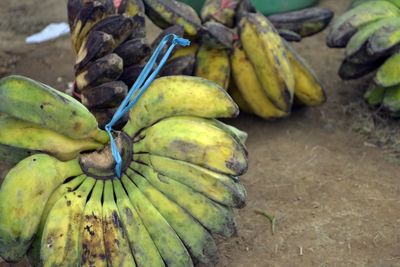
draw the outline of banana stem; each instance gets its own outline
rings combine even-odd
[[[102,144],[107,144],[109,142],[109,138],[106,132],[102,130],[98,129],[94,132],[93,133],[91,137],[95,140],[101,143]]]

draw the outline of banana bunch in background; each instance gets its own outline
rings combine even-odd
[[[122,178],[114,176],[114,163],[107,134],[98,128],[95,117],[78,101],[45,85],[21,76],[10,76],[0,80],[0,148],[6,148],[21,160],[7,173],[0,188],[0,257],[9,262],[17,262],[27,255],[32,266],[192,266],[196,264],[213,267],[218,259],[217,248],[212,233],[228,237],[237,231],[232,208],[242,208],[245,204],[246,192],[239,179],[248,169],[247,152],[244,143],[248,134],[215,119],[236,117],[239,112],[238,107],[223,88],[203,78],[186,76],[171,76],[155,79],[147,90],[129,112],[128,121],[122,130],[114,132],[116,143],[122,158]],[[27,152],[32,152],[30,156],[24,157]],[[4,154],[0,153],[1,161]]]
[[[84,104],[95,115],[102,128],[109,121],[136,78],[133,71],[144,66],[145,59],[151,52],[150,46],[146,39],[145,28],[144,8],[141,0],[123,0],[117,8],[111,0],[68,0],[68,15],[71,33],[72,46],[76,54],[75,71],[75,92]],[[121,127],[125,121],[121,121]]]
[[[400,43],[400,1],[396,0],[378,0],[374,1],[362,0],[353,1],[348,11],[338,18],[332,25],[327,40],[327,46],[337,48],[345,48],[345,57],[339,70],[339,76],[345,80],[356,79],[366,75],[372,73],[372,80],[364,95],[364,97],[368,104],[372,106],[378,106],[383,110],[387,111],[393,116],[398,117],[400,113],[400,71],[399,73],[400,59],[399,51]]]
[[[192,45],[178,50],[173,54],[168,64],[173,67],[168,69],[185,69],[185,74],[203,77],[216,83],[228,91],[243,111],[255,114],[265,119],[275,119],[285,117],[290,114],[294,101],[299,104],[309,106],[318,106],[325,102],[326,97],[321,84],[312,70],[301,57],[281,36],[287,36],[288,40],[299,40],[304,37],[314,34],[324,29],[330,21],[333,15],[332,11],[320,8],[314,8],[278,15],[270,16],[280,32],[275,27],[266,17],[259,13],[254,13],[254,9],[248,1],[206,1],[199,19],[192,9],[184,4],[169,0],[162,0],[154,1],[144,0],[146,14],[160,27],[167,27],[158,39],[170,32],[183,33],[192,38]]]

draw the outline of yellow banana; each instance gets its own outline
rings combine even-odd
[[[82,220],[80,229],[81,233],[81,240],[82,252],[80,262],[80,266],[94,266],[98,267],[107,266],[106,254],[105,249],[103,229],[102,202],[103,191],[104,185],[104,181],[100,180],[97,180],[92,192],[90,198],[87,202],[83,212]]]
[[[170,76],[159,78],[153,81],[148,89],[130,111],[129,120],[123,130],[132,138],[140,130],[153,124],[161,119],[171,116],[181,115],[194,116],[209,118],[220,118],[233,117],[237,116],[239,111],[237,106],[226,92],[219,86],[205,79],[197,77],[181,76]]]
[[[271,101],[264,90],[256,74],[256,70],[251,63],[244,50],[237,43],[234,47],[233,53],[231,57],[232,72],[237,88],[244,100],[255,114],[265,119],[272,119],[285,117],[289,115],[289,112],[283,111],[275,106]]]
[[[16,118],[8,116],[2,116],[0,119],[0,143],[5,145],[36,151],[42,151],[50,154],[61,160],[69,160],[77,157],[80,152],[90,150],[101,148],[103,145],[94,141],[93,139],[80,139],[78,140],[70,138],[61,134],[32,123],[20,120]]]
[[[66,194],[73,191],[83,182],[86,177],[85,175],[81,175],[76,177],[69,181],[67,181],[55,189],[47,201],[46,205],[43,211],[37,233],[33,242],[27,254],[29,261],[32,266],[42,266],[40,259],[41,241],[42,239],[43,229],[47,220],[48,215],[54,204]]]
[[[172,59],[178,58],[183,56],[192,55],[196,55],[199,48],[199,45],[196,43],[191,42],[190,46],[176,48],[177,50],[173,52],[174,53],[170,56],[169,61],[174,60]]]
[[[226,206],[241,208],[245,205],[246,192],[243,186],[232,178],[228,176],[214,172],[190,163],[159,156],[148,154],[134,154],[134,160],[138,162],[143,162],[152,168],[159,174],[166,176],[179,182],[204,195],[214,201]]]
[[[230,77],[230,66],[228,52],[228,50],[209,47],[205,45],[201,45],[197,53],[196,62],[195,72],[195,76],[202,77],[206,79],[214,82],[226,90],[228,89]]]
[[[308,65],[302,57],[291,47],[289,43],[286,43],[287,51],[287,55],[292,66],[293,71],[295,79],[295,99],[299,101],[302,104],[308,106],[318,106],[322,104],[326,101],[326,96],[323,88],[321,83],[313,71]]]
[[[132,204],[138,213],[163,259],[167,266],[176,267],[193,266],[193,264],[189,254],[182,242],[169,224],[165,219],[153,205],[130,179],[127,175],[122,175],[122,182],[128,194]]]
[[[161,121],[141,132],[137,139],[142,139],[133,144],[133,149],[134,153],[147,152],[156,155],[168,157],[189,162],[213,170],[232,175],[241,175],[247,171],[247,155],[242,145],[226,132],[211,125],[191,120],[190,117],[180,117],[176,116]]]
[[[81,226],[82,216],[86,202],[87,197],[95,184],[95,180],[92,178],[86,177],[84,182],[74,191],[67,193],[56,202],[49,212],[43,231],[41,244],[40,259],[44,267],[57,266],[79,266],[82,251],[81,244]]]
[[[287,58],[286,51],[281,37],[273,26],[263,15],[256,13],[249,13],[243,17],[240,23],[240,38],[247,56],[254,67],[256,74],[263,89],[273,104],[286,113],[290,111],[293,99],[294,87],[295,83],[294,78],[290,64]]]
[[[228,208],[214,202],[203,195],[192,190],[188,187],[168,177],[157,173],[152,169],[150,167],[140,163],[132,162],[131,169],[141,174],[145,179],[166,196],[173,201],[186,210],[189,214],[195,218],[212,233],[216,233],[225,236],[230,236],[236,232],[236,224],[233,216],[233,212]],[[134,178],[135,174],[129,168],[126,173],[137,185],[143,191]],[[155,206],[159,207],[152,201],[150,196],[148,196]],[[171,223],[169,218],[165,219]],[[174,225],[171,225],[175,230]]]
[[[22,259],[33,240],[34,235],[37,231],[46,202],[53,191],[68,178],[83,174],[77,159],[66,162],[62,162],[46,154],[35,154],[21,161],[13,168],[9,172],[5,178],[0,189],[0,257],[8,261],[18,261]]]
[[[38,82],[22,76],[13,75],[4,78],[0,80],[0,111],[17,118],[37,124],[43,127],[63,134],[71,138],[78,139],[85,139],[92,138],[102,143],[108,142],[108,137],[106,132],[100,130],[94,116],[79,102],[70,96],[48,86]]]
[[[113,180],[113,181],[116,198],[116,202],[122,223],[126,232],[137,267],[147,267],[145,266],[160,267],[165,266],[161,256],[149,234],[149,233],[131,202],[121,183],[118,179]]]
[[[234,76],[233,69],[233,64],[232,66],[232,71],[231,80],[229,85],[228,92],[232,98],[239,107],[241,111],[246,112],[244,113],[254,114],[254,112],[249,104],[244,100],[243,96],[239,90],[233,77]]]
[[[146,178],[128,169],[126,173],[140,190],[156,208],[160,213],[168,222],[180,238],[192,256],[201,263],[206,266],[215,265],[217,258],[217,249],[212,237],[202,225],[191,216],[177,203],[172,200],[159,191],[160,188],[151,183],[154,179],[146,177],[148,173],[143,174]],[[131,166],[137,169],[134,162]],[[192,201],[196,201],[193,198]]]
[[[102,214],[103,212],[103,226],[105,247],[106,255],[108,266],[132,267],[136,266],[133,256],[130,249],[129,243],[127,239],[126,233],[121,221],[117,206],[114,199],[114,194],[113,185],[111,180],[105,181],[103,207]]]

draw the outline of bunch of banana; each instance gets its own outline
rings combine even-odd
[[[400,93],[399,88],[400,82],[398,69],[400,65],[400,58],[398,53],[400,45],[400,1],[394,0],[378,0],[374,1],[362,0],[352,1],[352,3],[349,10],[335,21],[330,30],[327,40],[328,47],[345,47],[345,57],[339,70],[339,75],[343,80],[356,79],[374,71],[373,78],[364,96],[368,104],[380,107],[397,117],[400,111]]]
[[[238,26],[240,32],[236,38],[233,31],[221,25],[213,36],[209,34],[202,37],[196,56],[196,65],[194,75],[206,78],[215,82],[228,91],[243,111],[255,114],[265,119],[275,119],[285,117],[290,114],[293,102],[308,106],[317,106],[325,102],[325,94],[321,84],[311,69],[292,47],[279,35],[273,25],[262,15],[258,13],[246,13],[242,18]],[[218,22],[211,22],[203,25],[214,25]]]
[[[145,37],[144,7],[141,0],[123,0],[115,7],[112,0],[68,0],[68,14],[71,30],[71,40],[76,53],[75,72],[75,94],[79,96],[83,104],[90,109],[97,119],[102,128],[109,121],[134,81],[136,77],[132,77],[132,69],[137,69],[136,73],[141,71],[145,60],[150,53],[150,46]]]
[[[203,78],[186,76],[169,76],[156,79],[129,112],[129,120],[120,132],[115,132],[116,143],[122,157],[122,176],[118,179],[114,173],[115,164],[106,133],[98,128],[95,117],[78,101],[43,84],[20,76],[11,76],[0,80],[0,112],[6,114],[0,116],[0,145],[19,156],[19,162],[9,171],[0,187],[0,257],[9,262],[20,261],[26,254],[32,266],[192,266],[199,263],[205,266],[214,266],[218,259],[217,248],[212,233],[229,237],[236,232],[236,225],[232,209],[245,206],[246,192],[238,177],[245,173],[248,166],[246,149],[244,143],[248,134],[215,119],[238,116],[238,107],[223,88]],[[22,151],[35,151],[32,155],[24,157]]]

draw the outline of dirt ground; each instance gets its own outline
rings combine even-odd
[[[372,113],[366,109],[353,108],[353,103],[358,103],[366,81],[342,82],[336,74],[344,51],[325,48],[325,33],[307,39],[295,46],[316,71],[325,86],[329,100],[322,108],[297,110],[289,119],[276,122],[267,122],[248,115],[242,115],[231,123],[248,132],[249,136],[247,144],[250,157],[250,170],[242,179],[248,191],[248,205],[237,213],[239,231],[236,237],[229,239],[218,239],[220,254],[220,266],[288,266],[365,266],[378,267],[400,266],[400,189],[399,162],[393,155],[392,150],[375,138],[369,138],[379,130],[370,125],[366,126],[358,119],[363,112],[368,116]],[[49,84],[63,90],[72,79],[73,56],[68,37],[38,45],[25,45],[24,37],[38,31],[48,23],[66,21],[65,1],[32,0],[8,1],[2,0],[0,6],[0,77],[12,73],[25,75]],[[347,6],[350,0],[322,0],[320,5],[333,8],[339,16]],[[274,234],[268,220],[254,211],[264,211],[277,219]],[[361,128],[369,134],[359,134]],[[151,27],[150,34],[154,36],[155,30]]]

